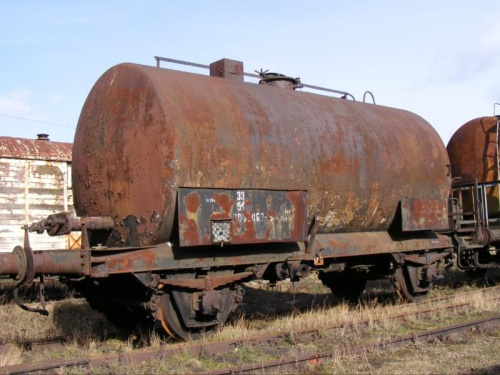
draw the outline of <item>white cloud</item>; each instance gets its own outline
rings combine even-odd
[[[452,42],[440,51],[432,68],[433,72],[430,83],[435,84],[461,84],[468,81],[477,80],[483,81],[495,78],[499,70],[500,62],[500,24],[486,18],[481,24],[484,25],[476,33]]]
[[[49,97],[49,99],[50,101],[55,102],[59,102],[63,100],[63,95],[59,94],[54,94]]]
[[[14,135],[17,128],[18,117],[24,117],[26,113],[30,111],[30,100],[31,94],[29,90],[25,89],[19,89],[4,93],[0,93],[0,136],[10,136]]]
[[[29,111],[30,108],[29,103],[31,95],[30,91],[26,89],[17,89],[5,94],[0,94],[0,111],[4,112],[25,111]]]
[[[486,27],[480,38],[478,45],[478,49],[485,51],[492,51],[500,52],[500,26],[496,19],[491,19],[484,23],[490,27]]]

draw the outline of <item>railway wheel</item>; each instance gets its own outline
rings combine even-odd
[[[331,289],[334,296],[342,300],[345,300],[349,302],[357,302],[360,298],[362,294],[365,289],[367,282],[366,278],[362,277],[350,277],[348,278],[336,276],[330,276],[327,274],[320,274],[319,277],[325,286]]]
[[[429,293],[429,285],[414,285],[417,283],[413,282],[410,273],[413,267],[404,266],[396,269],[395,278],[396,286],[398,295],[402,298],[412,302],[417,302],[427,297]]]
[[[201,292],[197,292],[182,290],[171,290],[167,291],[162,295],[159,310],[159,318],[161,325],[165,332],[173,338],[187,340],[189,337],[196,338],[205,332],[214,330],[221,327],[227,320],[229,314],[233,311],[236,306],[236,302],[240,287],[235,288],[237,289],[226,288],[218,290],[213,290]]]

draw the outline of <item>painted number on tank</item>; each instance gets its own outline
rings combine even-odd
[[[257,213],[252,213],[251,217],[254,222],[258,222],[265,221],[267,219],[265,214],[262,212],[255,212]]]
[[[243,191],[238,191],[236,192],[237,200],[236,204],[237,210],[239,212],[243,211],[245,203],[245,192]],[[240,216],[240,214],[237,215]]]
[[[306,193],[301,191],[279,191],[251,189],[247,190],[180,188],[178,201],[179,211],[179,230],[182,246],[207,245],[212,244],[212,224],[224,221],[230,223],[231,244],[283,241],[292,242],[306,237]]]

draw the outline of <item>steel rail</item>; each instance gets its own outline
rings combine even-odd
[[[10,342],[8,343],[4,342],[0,343],[0,354],[7,349],[4,349],[14,345],[20,346],[26,351],[41,351],[48,347],[59,345],[63,345],[67,340],[62,337],[57,337],[52,339],[28,340],[23,340],[19,342]],[[227,343],[223,342],[220,350],[209,350],[213,353],[219,351],[228,351],[234,349],[237,345],[241,345],[243,343],[235,341]],[[393,316],[393,318],[398,319],[413,315],[419,315],[435,311],[436,309],[432,309],[423,310],[416,312],[412,311],[401,315]],[[463,303],[452,306],[456,308],[459,308],[470,305],[467,303]],[[431,302],[438,302],[445,301],[451,297],[447,296],[443,299],[437,299]],[[317,330],[311,329],[310,335],[313,337]],[[305,330],[297,333],[298,334],[306,335],[307,333]],[[336,329],[341,328],[338,326],[334,326],[326,329]],[[272,340],[266,338],[264,342],[271,343]],[[256,336],[255,343],[257,346],[259,343]],[[367,324],[367,322],[362,322],[358,325]],[[97,339],[104,339],[105,335]],[[419,302],[416,306],[425,302]],[[473,292],[468,292],[464,294],[475,293]],[[345,327],[349,327],[348,323]],[[279,335],[276,339],[280,339]],[[443,307],[445,309],[450,307]],[[195,351],[194,354],[199,353]],[[440,309],[444,309],[441,306]]]
[[[24,349],[22,350],[32,351],[36,350],[40,348],[48,347],[56,345],[62,345],[67,341],[63,336],[59,336],[51,339],[31,340],[33,341],[26,340],[16,343]],[[3,350],[1,349],[10,345],[16,345],[13,343],[4,343],[0,345],[0,352]]]
[[[383,340],[371,344],[345,348],[308,355],[302,355],[289,357],[282,359],[269,361],[261,363],[252,363],[240,366],[201,372],[198,372],[199,375],[220,375],[240,373],[251,373],[278,369],[281,371],[295,370],[306,365],[316,365],[321,363],[326,359],[346,355],[360,354],[372,350],[379,350],[391,348],[396,348],[419,342],[426,342],[433,339],[438,339],[443,340],[453,335],[463,334],[474,330],[483,331],[489,329],[500,327],[500,314],[488,318],[471,321],[426,331],[417,334],[413,334],[397,337],[390,340]]]
[[[230,352],[243,345],[249,346],[268,345],[272,345],[290,336],[290,332],[287,331],[244,339],[239,339],[209,343],[175,347],[176,348],[164,347],[154,350],[146,349],[117,354],[109,354],[71,360],[61,359],[57,359],[44,361],[33,364],[22,364],[3,367],[0,367],[0,374],[23,374],[31,372],[49,371],[61,368],[79,367],[92,368],[104,367],[113,362],[126,363],[150,361],[167,359],[173,356],[187,353],[194,356],[201,355],[212,355],[226,352]],[[359,323],[341,324],[330,327],[322,327],[318,329],[309,329],[292,332],[295,338],[299,337],[311,339],[319,337],[324,330],[351,329],[355,327],[368,326],[371,321],[364,321]],[[416,316],[428,314],[439,310],[460,309],[468,306],[472,303],[467,302],[456,304],[436,307],[418,311],[414,311],[389,317],[387,318],[400,321],[411,316]],[[232,368],[231,371],[240,371]]]
[[[154,56],[156,62],[156,66],[160,69],[160,61],[171,63],[183,65],[190,66],[203,69],[210,69],[210,66],[208,65],[196,63],[164,57]],[[318,86],[301,83],[301,86],[305,88],[333,93],[335,94],[342,95],[346,98],[349,96],[355,101],[354,96],[348,92],[344,91],[326,88]],[[243,76],[260,79],[263,78],[259,74],[255,74],[251,73],[243,72]]]
[[[23,340],[19,342],[0,342],[0,348],[10,345],[18,345],[22,346],[24,350],[30,351],[48,346],[56,345],[66,343],[66,338],[59,336],[51,339]],[[428,305],[436,303],[443,302],[448,300],[461,298],[480,293],[483,294],[497,290],[500,290],[500,285],[484,288],[480,290],[476,290],[427,299],[416,303],[407,303],[406,306],[415,306]],[[392,318],[398,319],[412,315],[416,315],[428,313],[435,311],[435,309],[432,308],[419,311],[414,311],[392,316]],[[296,303],[294,309],[309,309],[312,307],[308,304],[303,305]],[[246,317],[252,316],[254,314],[243,307],[242,306],[241,311]],[[291,310],[289,307],[278,311],[273,311],[273,314],[280,315]],[[458,308],[468,305],[468,303],[462,303],[455,305],[445,306],[444,309],[451,308],[454,306]],[[277,303],[275,304],[266,305],[266,306],[281,305],[284,303]],[[339,328],[337,325],[326,329],[335,329]],[[84,301],[84,298],[74,299],[77,300]],[[357,324],[366,324],[368,322],[361,322]],[[106,336],[102,336],[103,340]]]
[[[23,347],[23,350],[30,351],[38,350],[39,351],[43,350],[47,347],[59,345],[63,345],[67,340],[61,336],[51,339],[25,340],[13,343],[0,342],[0,351],[12,345],[19,345]],[[452,299],[460,298],[475,294],[489,292],[500,289],[500,285],[482,289],[478,291],[472,291],[449,295],[430,299],[409,305],[414,306],[427,305],[446,301]],[[460,303],[460,304],[445,306],[446,307],[430,308],[425,310],[413,311],[402,314],[392,316],[393,319],[403,319],[409,316],[426,314],[441,309],[460,308],[470,305],[467,303]],[[216,350],[208,348],[211,353],[227,351],[233,350],[236,346],[244,344],[241,342],[230,342],[221,342],[221,349]],[[302,335],[308,335],[315,338],[317,331],[316,329],[299,331],[295,334]],[[347,324],[341,326],[325,327],[328,329],[348,328],[356,324]],[[266,337],[262,343],[271,343],[282,338],[279,336],[273,340]],[[252,345],[259,345],[258,336]],[[356,325],[367,325],[369,322],[361,322]],[[244,315],[251,315],[253,314],[243,311]],[[192,354],[197,354],[200,352],[195,350]],[[277,312],[280,314],[285,310]],[[102,336],[102,340],[106,337]]]

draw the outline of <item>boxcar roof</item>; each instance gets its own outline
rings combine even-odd
[[[70,143],[55,142],[46,140],[37,140],[21,138],[7,137],[0,137],[0,157],[8,158],[23,159],[48,160],[55,161],[72,161],[72,144]]]

